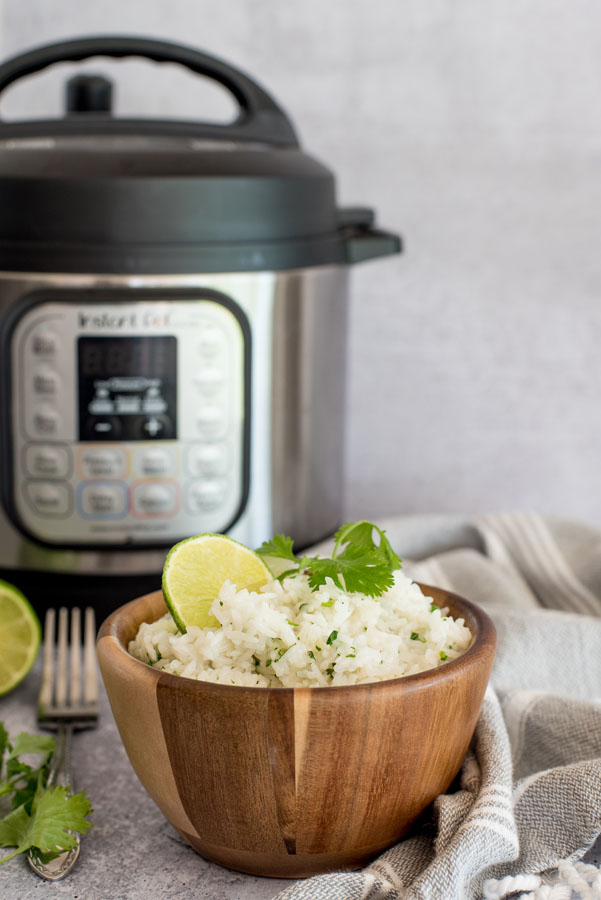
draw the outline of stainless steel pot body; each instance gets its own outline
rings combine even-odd
[[[290,271],[200,275],[0,274],[0,359],[3,394],[1,467],[3,491],[0,513],[0,570],[5,577],[24,571],[86,575],[147,575],[161,572],[167,547],[193,533],[226,530],[231,536],[253,547],[278,531],[292,535],[300,548],[328,534],[339,524],[342,512],[345,360],[348,303],[346,266],[332,266]]]

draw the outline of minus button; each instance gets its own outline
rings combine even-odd
[[[97,438],[104,439],[116,439],[120,436],[121,430],[121,424],[118,418],[114,417],[103,417],[101,418],[89,418],[86,424],[86,437],[89,439]]]

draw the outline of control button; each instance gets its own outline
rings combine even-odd
[[[44,405],[34,409],[32,419],[32,428],[36,436],[51,437],[58,435],[61,423],[61,419],[57,411],[48,405]]]
[[[36,394],[48,396],[54,396],[58,394],[60,380],[58,374],[48,367],[41,367],[36,369],[33,375],[33,389]]]
[[[194,382],[203,393],[213,395],[221,388],[225,380],[225,372],[223,368],[215,365],[206,365],[199,370],[194,377]]]
[[[68,515],[70,504],[68,485],[40,481],[38,482],[26,482],[25,487],[28,499],[36,511],[42,515],[53,517],[59,517]]]
[[[125,452],[119,447],[87,447],[82,450],[80,459],[83,474],[86,479],[120,478],[124,476],[126,468],[126,459]]]
[[[126,490],[125,485],[108,483],[106,484],[81,484],[79,491],[79,502],[80,510],[83,515],[96,518],[107,517],[116,517],[122,515],[126,512]]]
[[[104,416],[115,411],[113,402],[105,397],[97,395],[89,404],[88,410],[91,415],[98,416]]]
[[[64,447],[44,445],[28,445],[25,451],[25,467],[28,474],[34,477],[43,478],[66,478],[70,468],[70,456],[68,448]]]
[[[202,443],[192,445],[188,448],[187,461],[187,468],[190,474],[194,476],[207,476],[224,475],[228,472],[229,457],[227,445],[223,443]]]
[[[203,328],[200,338],[199,348],[201,356],[208,358],[212,358],[223,352],[226,345],[225,340],[225,334],[221,328],[213,324],[206,324]]]
[[[151,415],[144,418],[141,425],[141,436],[145,438],[154,439],[165,439],[172,436],[172,425],[170,419],[166,416]]]
[[[177,495],[175,484],[171,482],[155,483],[137,484],[132,486],[133,512],[137,515],[169,515],[176,511]]]
[[[136,415],[140,413],[141,397],[134,395],[116,396],[116,412],[120,415]]]
[[[224,433],[226,422],[226,415],[223,407],[212,404],[206,404],[201,407],[197,417],[197,426],[202,435],[209,437],[221,435]]]
[[[161,395],[159,386],[154,385],[149,387],[142,401],[142,409],[144,413],[151,415],[161,414],[166,412],[167,408],[167,404],[165,400]]]
[[[134,454],[134,470],[137,475],[143,477],[163,477],[175,474],[175,455],[173,450],[162,447],[155,446],[148,448],[137,448]]]
[[[227,485],[224,479],[214,479],[212,480],[202,480],[190,482],[188,486],[186,499],[188,510],[192,513],[200,513],[218,508],[223,502],[226,496]]]
[[[60,347],[60,342],[58,336],[51,330],[43,326],[33,333],[31,341],[31,348],[32,352],[36,357],[43,358],[53,358],[58,354]]]
[[[88,418],[86,425],[86,436],[92,439],[117,440],[121,433],[121,424],[118,418],[113,416],[105,416],[96,418]]]

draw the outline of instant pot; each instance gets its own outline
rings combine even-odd
[[[337,207],[333,173],[301,150],[289,117],[255,81],[222,61],[182,45],[129,37],[96,37],[57,43],[19,55],[0,66],[0,92],[19,79],[56,63],[90,58],[138,56],[181,65],[224,86],[234,97],[240,112],[231,124],[112,117],[109,80],[82,74],[69,81],[67,113],[61,120],[0,122],[0,337],[1,443],[0,576],[22,587],[38,607],[75,598],[105,610],[158,585],[167,547],[200,531],[224,532],[252,547],[278,531],[292,535],[299,548],[330,533],[341,522],[346,326],[348,307],[347,275],[350,264],[399,252],[399,237],[376,229],[371,209]]]

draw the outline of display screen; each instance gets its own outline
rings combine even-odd
[[[80,338],[80,375],[84,377],[106,378],[125,375],[162,377],[175,375],[176,355],[175,337],[165,338],[158,337],[144,338],[87,338]]]
[[[104,440],[108,441],[173,439],[177,438],[177,342],[175,336],[139,337],[85,337],[78,338],[79,430],[81,441]]]

